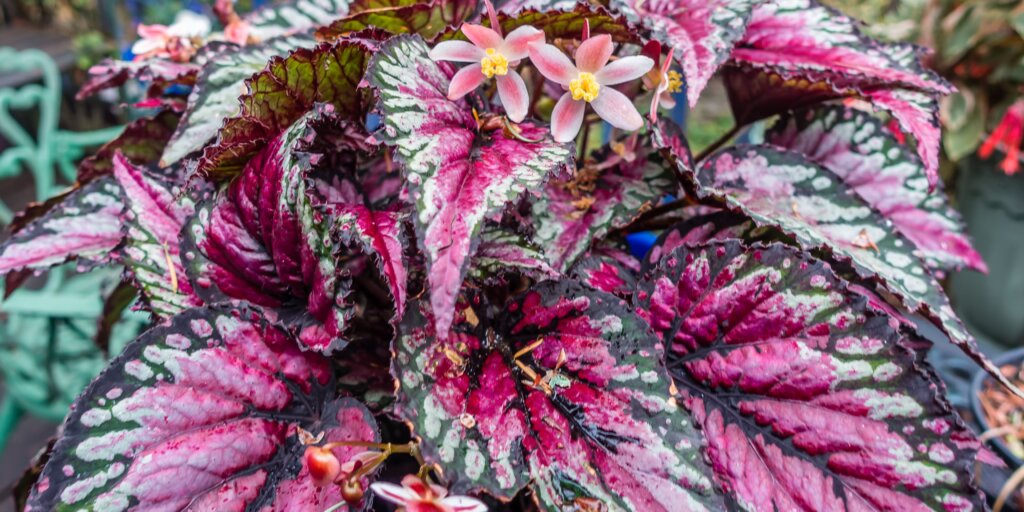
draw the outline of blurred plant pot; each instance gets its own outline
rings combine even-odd
[[[973,380],[971,387],[972,391],[970,401],[971,412],[979,426],[979,432],[986,432],[992,428],[982,406],[979,397],[987,381],[991,378],[985,370],[979,370]],[[1012,470],[1024,464],[1024,460],[1012,452],[1001,436],[995,436],[987,442],[989,446],[995,449],[997,454],[1005,460]],[[1018,348],[1002,355],[994,360],[996,366],[1001,368],[1008,365],[1020,366],[1024,360],[1024,348]]]
[[[990,268],[987,275],[972,271],[957,272],[951,277],[950,290],[957,311],[967,324],[980,335],[1008,348],[1019,346],[1024,339],[1024,312],[1020,306],[1024,297],[1024,175],[1007,176],[995,166],[999,159],[983,160],[973,154],[961,161],[957,191],[957,199],[975,246]]]

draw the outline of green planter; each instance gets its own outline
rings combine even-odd
[[[983,160],[974,155],[961,162],[957,192],[959,204],[975,246],[988,264],[989,271],[987,275],[972,271],[963,271],[952,275],[950,284],[952,299],[959,314],[977,336],[988,339],[1007,348],[1021,346],[1024,342],[1024,228],[1024,175],[1008,176],[995,167],[997,159]]]

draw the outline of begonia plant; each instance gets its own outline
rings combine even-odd
[[[239,14],[223,0],[212,10],[230,37],[188,32],[188,53],[174,31],[146,29],[141,58],[96,66],[84,95],[136,79],[148,83],[141,106],[156,109],[82,163],[74,188],[23,213],[0,249],[0,267],[12,289],[27,275],[75,258],[82,265],[121,265],[153,322],[75,401],[27,501],[30,511],[217,510],[340,510],[477,511],[487,509],[609,511],[750,510],[971,510],[985,507],[973,477],[977,463],[996,463],[951,407],[927,360],[929,323],[998,377],[954,313],[935,273],[985,268],[938,182],[938,99],[953,87],[920,64],[922,48],[871,39],[850,19],[812,0],[608,0],[603,2],[435,0],[302,0]],[[758,122],[765,134],[734,145],[729,135],[695,156],[666,108],[696,104],[710,80],[721,80],[729,94],[738,134]],[[633,233],[658,233],[649,250],[629,246]]]

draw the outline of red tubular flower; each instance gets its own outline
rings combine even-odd
[[[1009,108],[997,126],[984,142],[979,150],[979,155],[984,158],[989,158],[997,147],[1006,153],[999,167],[1008,175],[1014,174],[1019,170],[1020,160],[1020,148],[1024,134],[1024,99],[1019,99]]]

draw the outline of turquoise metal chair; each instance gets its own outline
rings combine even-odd
[[[51,421],[59,421],[64,417],[72,400],[103,367],[107,356],[92,342],[102,308],[104,283],[116,284],[121,274],[113,269],[101,269],[85,274],[76,274],[70,264],[48,272],[43,286],[18,291],[0,305],[3,321],[0,325],[0,377],[4,382],[4,395],[0,401],[0,452],[20,418],[26,412]],[[32,49],[19,51],[0,46],[0,76],[17,73],[36,78],[32,83],[0,89],[0,137],[12,146],[0,153],[0,179],[13,178],[26,172],[31,175],[37,200],[43,200],[58,192],[59,176],[68,182],[74,182],[77,161],[84,156],[87,148],[99,146],[115,137],[121,131],[120,127],[88,132],[61,131],[58,126],[61,102],[61,75],[56,65],[46,53]],[[144,314],[134,314],[115,330],[111,342],[111,354],[116,354],[124,341],[132,338],[146,321]],[[34,110],[39,114],[34,137],[15,118],[12,112]],[[7,225],[13,217],[12,208],[0,201],[0,224]]]

